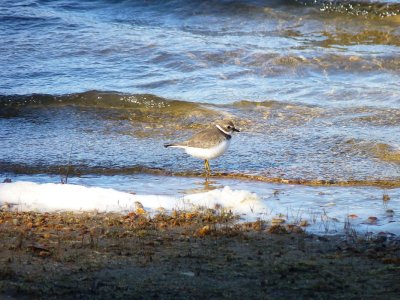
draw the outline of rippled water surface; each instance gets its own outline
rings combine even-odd
[[[178,150],[162,148],[165,142],[181,140],[218,119],[233,118],[243,132],[235,136],[228,153],[212,162],[213,171],[224,175],[278,182],[400,187],[400,22],[398,1],[318,1],[105,1],[36,1],[5,1],[0,2],[0,174],[11,177],[17,174],[49,174],[92,175],[101,178],[111,175],[127,175],[139,173],[200,176],[202,171],[202,162],[187,156]]]

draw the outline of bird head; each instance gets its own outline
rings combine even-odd
[[[235,126],[232,120],[225,120],[218,122],[216,125],[217,128],[226,134],[230,135],[234,132],[239,132],[241,131],[237,128]]]

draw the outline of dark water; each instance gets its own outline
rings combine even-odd
[[[312,182],[342,182],[367,185],[377,183],[400,187],[400,18],[398,1],[373,2],[240,1],[10,1],[2,0],[0,7],[0,175],[7,176],[22,174],[63,174],[69,163],[71,175],[127,175],[135,173],[170,174],[200,174],[203,163],[180,152],[163,148],[164,142],[179,140],[221,118],[233,118],[243,131],[235,137],[227,154],[212,162],[212,168],[217,172]]]

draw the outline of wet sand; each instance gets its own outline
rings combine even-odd
[[[66,213],[36,213],[0,212],[0,298],[5,299],[108,299],[112,296],[117,299],[224,299],[307,299],[311,298],[330,299],[397,299],[400,292],[400,239],[394,236],[380,235],[371,237],[360,236],[350,230],[347,235],[335,236],[320,236],[305,234],[300,227],[288,225],[273,225],[261,222],[235,224],[236,217],[228,212],[211,210],[203,212],[174,212],[169,215],[161,213],[150,218],[140,209],[127,215],[86,213],[82,214]]]

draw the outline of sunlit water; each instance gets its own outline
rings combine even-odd
[[[3,178],[52,181],[68,173],[70,178],[85,184],[163,194],[178,194],[196,188],[202,172],[202,162],[187,156],[179,150],[163,148],[164,143],[183,139],[220,118],[232,118],[243,131],[234,136],[228,153],[211,162],[212,171],[239,178],[231,181],[217,177],[221,185],[231,185],[256,192],[275,204],[270,207],[301,207],[308,209],[319,207],[326,197],[321,194],[334,195],[331,200],[350,212],[363,203],[382,220],[388,220],[379,200],[389,187],[396,217],[400,183],[400,32],[399,1],[334,1],[75,1],[5,1],[0,2],[0,173]],[[298,182],[307,186],[276,185],[242,179],[245,177],[273,182]],[[269,196],[274,189],[284,189],[279,202]],[[326,183],[345,186],[331,188]]]

